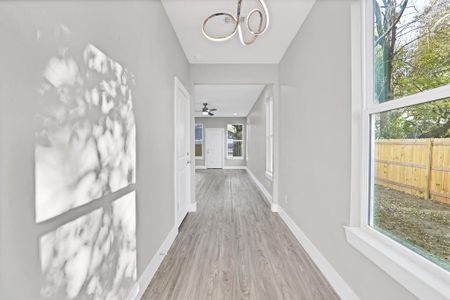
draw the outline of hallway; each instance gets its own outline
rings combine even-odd
[[[146,300],[155,299],[283,299],[338,299],[338,297],[278,215],[271,211],[248,174],[242,170],[196,170],[196,191],[199,211],[188,215],[180,228],[179,234],[142,298]]]

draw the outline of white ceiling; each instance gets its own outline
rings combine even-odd
[[[255,43],[247,47],[241,45],[237,35],[228,41],[220,42],[213,42],[206,39],[201,32],[201,26],[204,19],[215,12],[229,12],[236,16],[237,0],[161,0],[190,64],[260,63],[278,64],[314,4],[315,0],[265,0],[269,10],[270,18],[270,26],[266,33],[257,39]],[[207,31],[220,33],[227,26],[223,17],[210,25]],[[251,9],[258,7],[258,0],[243,0],[242,12],[241,16],[246,16]]]
[[[260,95],[264,88],[264,85],[196,85],[194,90],[195,94],[195,116],[200,117],[204,117],[201,112],[203,102],[208,102],[208,108],[216,108],[215,117],[246,117]]]

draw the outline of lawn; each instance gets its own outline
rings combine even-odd
[[[396,240],[411,247],[417,252],[436,262],[444,268],[450,271],[450,204],[441,203],[433,200],[428,200],[414,196],[379,185],[375,185],[375,194],[374,227],[384,232]]]

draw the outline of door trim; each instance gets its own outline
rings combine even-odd
[[[173,150],[174,164],[173,168],[174,174],[174,223],[177,229],[180,226],[183,220],[178,221],[177,198],[177,116],[177,90],[179,90],[185,94],[187,98],[188,103],[187,104],[188,110],[185,112],[187,117],[186,118],[187,126],[186,128],[188,133],[186,137],[186,152],[189,153],[189,158],[190,162],[187,167],[188,169],[186,173],[186,185],[187,207],[189,212],[192,204],[191,201],[191,170],[192,166],[191,143],[190,131],[191,125],[190,121],[191,117],[191,95],[179,79],[175,75],[174,80],[174,94],[173,98],[174,108],[174,119],[173,123],[174,127],[173,134],[174,132],[174,146]]]
[[[220,147],[220,148],[222,152],[221,163],[221,168],[219,169],[224,169],[225,165],[225,157],[226,153],[224,152],[225,142],[225,132],[224,128],[205,128],[205,142],[204,140],[205,146],[205,152],[207,147],[208,141],[208,140],[206,137],[206,132],[209,131],[214,130],[219,132],[220,130],[222,137],[221,135],[221,140],[220,138],[222,144]],[[205,153],[205,168],[208,169],[207,161],[206,156],[206,152]]]

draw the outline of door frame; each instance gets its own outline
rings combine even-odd
[[[174,155],[174,197],[174,223],[177,229],[180,226],[183,220],[178,221],[177,198],[177,98],[178,90],[185,94],[188,103],[187,104],[188,110],[184,113],[186,114],[185,125],[186,149],[186,153],[188,153],[187,169],[186,174],[186,194],[187,208],[188,214],[191,210],[192,202],[191,195],[191,181],[192,165],[191,142],[190,130],[191,126],[191,95],[179,79],[175,75],[174,80],[174,115],[173,113],[174,119],[173,123],[174,125]]]
[[[225,132],[224,128],[205,128],[205,137],[204,141],[205,145],[205,168],[208,169],[206,153],[206,149],[208,144],[208,139],[206,138],[207,134],[207,131],[216,131],[221,133],[221,141],[222,145],[220,145],[221,153],[222,151],[221,160],[221,169],[224,169],[225,163],[225,158],[226,152],[224,149],[225,145],[226,147],[225,138]]]

